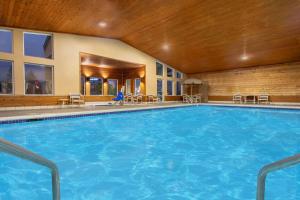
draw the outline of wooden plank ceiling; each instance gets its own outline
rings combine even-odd
[[[144,67],[144,65],[142,64],[133,63],[119,60],[114,59],[96,55],[85,53],[80,53],[81,65],[84,66],[99,67],[103,68],[116,69],[134,69]]]
[[[47,0],[0,0],[0,25],[4,26],[34,29],[39,30],[105,37],[119,39],[181,70],[186,73],[194,73],[244,67],[288,62],[300,60],[300,0],[182,0]]]

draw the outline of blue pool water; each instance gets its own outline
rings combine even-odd
[[[255,199],[256,186],[256,177],[259,169],[264,165],[271,162],[300,152],[300,111],[199,106],[193,107],[145,111],[137,112],[42,121],[14,124],[0,125],[0,136],[42,155],[57,163],[61,176],[61,190],[62,200],[236,200],[246,200]],[[47,169],[23,160],[15,158],[5,154],[0,154],[0,200],[44,200],[51,199],[51,177]],[[293,200],[300,199],[300,167],[297,166],[269,174],[267,181],[267,200]]]

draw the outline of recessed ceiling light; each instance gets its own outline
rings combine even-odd
[[[168,44],[164,44],[163,46],[162,44],[162,49],[167,51],[168,49],[169,51],[170,47]]]
[[[246,55],[242,55],[241,58],[241,60],[248,60],[250,58]]]
[[[102,21],[98,23],[98,27],[99,26],[103,28],[107,27],[107,23],[103,21]]]
[[[91,65],[92,63],[89,58],[87,58],[83,60],[84,61],[80,63],[83,65]]]

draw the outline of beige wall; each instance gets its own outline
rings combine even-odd
[[[242,68],[231,70],[220,71],[216,72],[212,72],[189,75],[189,77],[193,77],[198,78],[202,80],[208,81],[209,87],[209,96],[231,96],[238,93],[246,95],[247,94],[256,94],[267,93],[277,99],[277,97],[290,97],[291,101],[299,100],[300,92],[300,62],[291,63],[272,65],[255,67],[247,68]]]
[[[54,95],[66,95],[70,93],[80,93],[80,58],[79,53],[81,52],[93,54],[120,60],[142,64],[146,65],[146,90],[147,94],[156,94],[156,65],[155,63],[156,59],[122,42],[118,40],[102,38],[82,36],[69,34],[53,33],[54,45],[54,60],[48,59],[23,56],[23,32],[29,30],[0,27],[1,28],[13,30],[13,54],[0,53],[0,59],[13,60],[14,62],[14,78],[15,82],[14,87],[14,95],[24,95],[25,91],[24,84],[24,63],[26,62],[31,63],[53,65],[54,67]],[[35,33],[40,31],[31,31]]]

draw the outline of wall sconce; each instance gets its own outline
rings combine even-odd
[[[101,71],[100,69],[100,73],[103,78],[106,79],[109,77],[109,73],[106,71]]]
[[[90,82],[90,77],[86,77],[86,82]]]
[[[145,77],[145,73],[146,72],[142,71],[138,73],[139,77],[140,78],[144,78]]]

